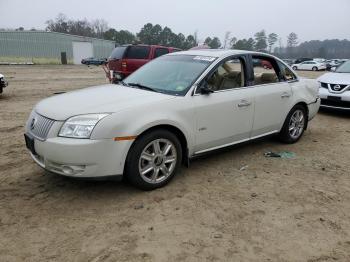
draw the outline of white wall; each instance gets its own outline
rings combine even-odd
[[[81,64],[81,60],[84,58],[93,57],[93,46],[91,42],[80,42],[74,41],[73,43],[72,41],[73,47],[73,60],[74,64]]]

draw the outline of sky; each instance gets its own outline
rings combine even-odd
[[[201,0],[177,0],[173,1],[159,0],[38,0],[0,0],[0,28],[17,28],[22,26],[26,29],[44,29],[46,20],[54,18],[60,13],[64,13],[68,18],[93,20],[99,18],[105,19],[109,26],[118,30],[125,29],[134,33],[138,32],[143,25],[149,22],[169,27],[176,33],[192,34],[197,30],[199,40],[203,40],[208,36],[218,36],[222,41],[227,31],[239,39],[252,37],[255,32],[265,29],[267,33],[277,33],[285,41],[287,35],[291,32],[297,33],[300,41],[332,39],[350,39],[350,0],[213,0],[209,1]]]

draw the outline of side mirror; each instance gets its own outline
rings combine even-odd
[[[200,93],[202,94],[209,95],[209,94],[214,92],[208,85],[208,84],[205,80],[200,87]]]

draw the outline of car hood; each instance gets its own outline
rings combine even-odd
[[[328,83],[335,84],[350,85],[350,73],[327,73],[318,78],[318,81]]]
[[[162,100],[172,99],[176,98],[173,96],[124,86],[108,84],[110,85],[105,85],[87,88],[67,93],[56,95],[45,99],[41,101],[36,105],[35,110],[38,113],[46,117],[56,120],[60,120],[64,121],[70,117],[77,115],[93,113],[113,113],[132,107],[136,107],[145,104],[158,102]]]

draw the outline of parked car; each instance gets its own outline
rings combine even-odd
[[[153,59],[163,55],[181,50],[176,48],[160,46],[158,45],[124,45],[115,48],[108,59],[106,74],[107,78],[109,78],[110,82],[113,83],[117,82],[123,79],[142,66]]]
[[[26,124],[25,136],[26,144],[34,161],[47,170],[61,175],[81,178],[88,177],[125,176],[134,186],[147,190],[163,186],[171,180],[182,163],[188,164],[193,157],[218,149],[276,133],[284,143],[295,143],[300,139],[310,120],[315,116],[319,108],[318,84],[316,80],[299,78],[284,62],[273,56],[264,53],[235,50],[193,50],[165,55],[148,63],[116,85],[107,85],[78,90],[44,99],[35,106]],[[251,59],[267,60],[273,67],[269,72],[255,71]]]
[[[102,65],[106,63],[107,61],[107,59],[105,58],[98,58],[91,57],[83,59],[82,59],[81,63],[87,65]]]
[[[295,63],[294,61],[296,60],[290,59],[283,59],[284,62],[290,66]]]
[[[320,86],[319,92],[321,100],[321,107],[329,108],[346,110],[350,110],[350,61],[343,64],[336,69],[335,72],[330,72],[323,75],[318,79]]]
[[[259,59],[253,59],[253,65],[257,67],[263,67],[265,69],[272,69],[272,66],[268,61]]]
[[[5,79],[4,75],[0,74],[0,94],[2,93],[4,88],[8,86],[8,83]]]
[[[261,65],[264,69],[272,69],[273,68],[270,62],[266,60],[262,60]]]
[[[293,70],[311,70],[313,71],[326,70],[326,65],[325,63],[321,63],[314,61],[306,61],[299,64],[293,64],[292,66]]]
[[[306,61],[311,61],[314,59],[310,58],[299,58],[295,60],[293,64],[299,64]]]

